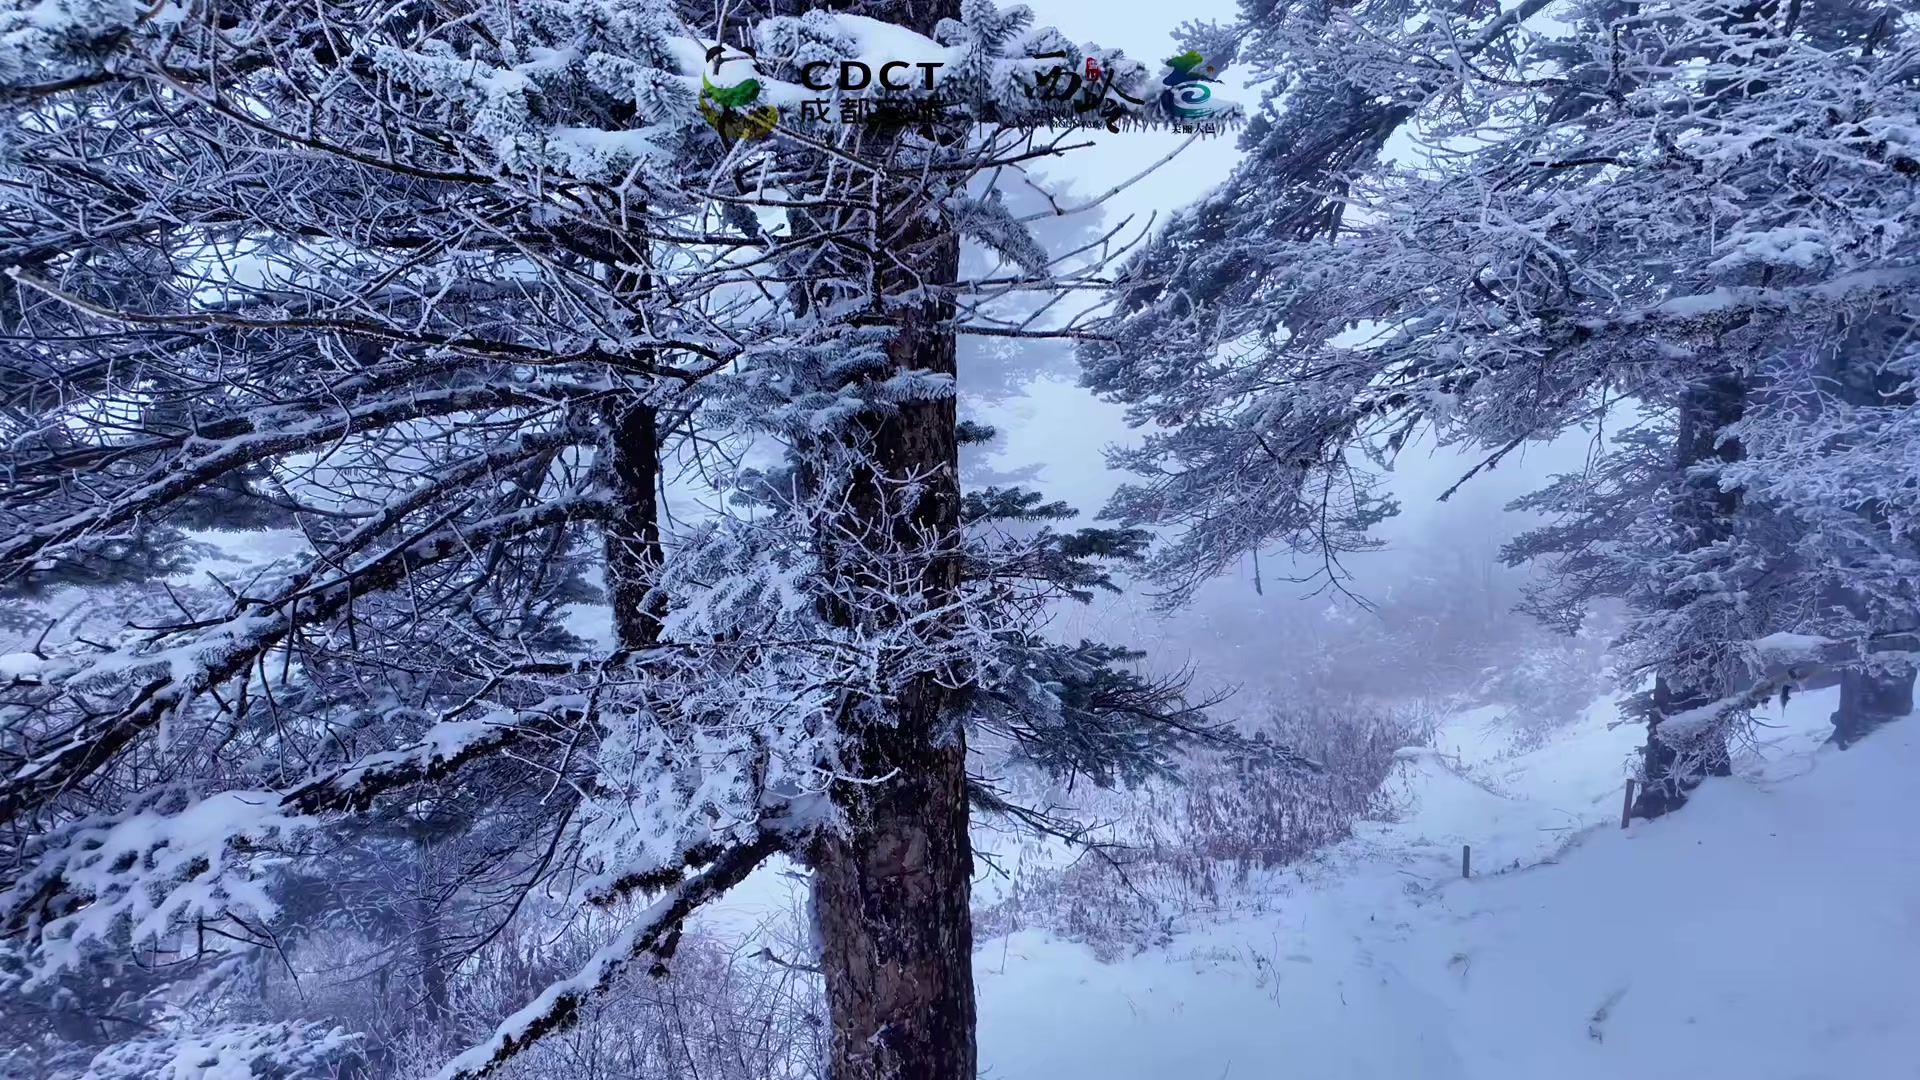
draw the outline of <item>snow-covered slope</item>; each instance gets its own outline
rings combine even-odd
[[[1406,754],[1397,777],[1408,811],[1401,823],[1371,826],[1289,887],[1275,915],[1218,926],[1116,964],[1099,964],[1086,947],[1028,932],[981,944],[978,956],[983,1074],[997,1080],[1138,1080],[1297,1077],[1319,1080],[1578,1080],[1582,1079],[1911,1080],[1920,1076],[1920,810],[1920,719],[1888,726],[1845,753],[1819,747],[1834,700],[1828,691],[1793,702],[1743,760],[1740,778],[1710,783],[1681,814],[1619,830],[1622,764],[1639,732],[1607,729],[1608,706],[1534,753],[1508,756],[1480,736],[1481,717],[1462,717],[1432,751]],[[1459,879],[1460,844],[1473,844],[1476,877]]]

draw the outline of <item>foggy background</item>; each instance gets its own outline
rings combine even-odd
[[[1438,497],[1482,457],[1416,439],[1395,460],[1387,484],[1402,510],[1377,530],[1383,549],[1345,557],[1343,589],[1286,580],[1313,575],[1317,565],[1297,565],[1287,552],[1269,552],[1202,588],[1191,605],[1169,614],[1156,612],[1147,584],[1059,611],[1051,630],[1062,638],[1098,637],[1146,649],[1153,669],[1193,668],[1196,691],[1238,690],[1220,711],[1250,718],[1276,697],[1483,703],[1489,663],[1503,656],[1517,664],[1530,650],[1566,646],[1513,608],[1530,573],[1499,564],[1500,546],[1539,519],[1503,507],[1558,473],[1580,470],[1595,442],[1591,432],[1520,448],[1440,502]],[[968,484],[1023,483],[1077,508],[1089,524],[1126,475],[1106,468],[1104,448],[1137,440],[1120,407],[1100,401],[1082,387],[1070,344],[973,339],[961,341],[963,411],[999,430],[999,439],[970,462]],[[1044,243],[1126,224],[1123,237],[1160,224],[1224,178],[1238,159],[1237,132],[1196,139],[1175,157],[1084,215],[1036,227]],[[1176,7],[1133,0],[1043,0],[1032,5],[1036,23],[1118,47],[1152,67],[1186,47],[1173,36],[1185,20],[1230,22],[1235,10],[1230,0],[1210,0]],[[1067,181],[1082,203],[1126,182],[1192,137],[1164,131],[1094,131],[1075,132],[1073,141],[1094,143],[1043,164],[1047,177]],[[1262,87],[1247,87],[1242,64],[1225,71],[1221,94],[1257,109]],[[1582,652],[1584,665],[1596,668],[1604,621]],[[1388,151],[1408,152],[1404,136],[1396,136]],[[1588,700],[1568,685],[1568,699]]]

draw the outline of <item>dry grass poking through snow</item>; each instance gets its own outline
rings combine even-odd
[[[1436,717],[1425,709],[1314,702],[1273,710],[1260,729],[1276,742],[1300,750],[1323,764],[1322,773],[1303,773],[1273,761],[1214,753],[1200,753],[1185,763],[1180,779],[1087,800],[1085,817],[1101,823],[1090,833],[1097,846],[1083,849],[1029,848],[976,913],[976,934],[982,940],[1024,929],[1040,928],[1089,945],[1108,958],[1165,942],[1194,915],[1261,910],[1263,890],[1253,886],[1259,876],[1300,862],[1351,835],[1356,822],[1392,820],[1396,796],[1382,785],[1391,773],[1396,749],[1429,743]]]

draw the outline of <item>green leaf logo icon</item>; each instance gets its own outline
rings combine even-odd
[[[703,73],[703,95],[717,105],[726,108],[744,108],[758,96],[760,91],[760,85],[755,79],[747,79],[731,87],[717,87],[711,84]]]

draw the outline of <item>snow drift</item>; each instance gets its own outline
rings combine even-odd
[[[1920,1063],[1920,860],[1911,825],[1920,818],[1920,723],[1893,724],[1846,752],[1820,747],[1834,694],[1817,693],[1763,718],[1765,740],[1745,753],[1739,778],[1709,783],[1682,814],[1618,829],[1621,764],[1639,731],[1607,728],[1608,706],[1533,754],[1506,757],[1479,742],[1474,716],[1455,724],[1437,750],[1404,754],[1397,770],[1409,811],[1400,823],[1375,825],[1297,876],[1273,914],[1179,937],[1173,946],[1104,966],[1086,948],[1029,932],[982,944],[975,962],[980,984],[983,1075],[1004,1080],[1278,1077],[1497,1080],[1741,1077],[1745,1080],[1912,1080]],[[1459,844],[1474,844],[1476,877],[1459,879]]]

